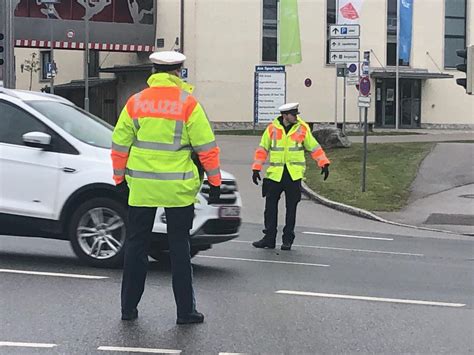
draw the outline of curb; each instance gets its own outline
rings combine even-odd
[[[433,228],[423,227],[396,222],[384,219],[369,211],[341,203],[330,200],[320,195],[315,192],[302,180],[302,190],[304,194],[308,196],[311,200],[336,210],[349,214],[368,219],[388,224],[422,230],[446,233],[468,236],[474,236],[470,233],[462,233],[446,230],[437,229]]]

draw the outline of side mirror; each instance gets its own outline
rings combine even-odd
[[[25,134],[22,136],[24,144],[30,147],[40,148],[44,149],[49,147],[51,143],[51,136],[48,134],[41,132],[30,132]]]

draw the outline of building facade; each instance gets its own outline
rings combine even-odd
[[[196,95],[217,127],[252,127],[254,120],[254,82],[256,65],[276,65],[279,23],[277,0],[156,0],[156,48],[160,50],[181,49],[187,56],[188,81],[196,85]],[[474,96],[467,95],[455,79],[461,75],[454,67],[460,60],[454,52],[474,43],[474,0],[415,0],[413,6],[413,22],[411,56],[409,62],[400,66],[399,98],[400,106],[399,128],[474,128]],[[336,79],[336,67],[328,63],[329,25],[335,23],[336,0],[298,0],[302,63],[286,66],[286,101],[299,101],[303,118],[309,122],[322,123],[343,122],[343,78]],[[397,23],[396,0],[363,0],[360,15],[360,51],[371,51],[372,102],[367,118],[377,127],[388,128],[395,127],[395,74],[396,52],[395,38]],[[116,53],[101,51],[97,54],[98,78],[114,80],[116,114],[131,93],[143,87],[151,69],[146,63],[146,53]],[[57,84],[66,84],[83,77],[82,52],[75,50],[55,50],[55,58],[59,70],[55,80]],[[359,123],[358,93],[355,86],[346,86],[346,122],[353,125]],[[33,51],[29,48],[16,48],[17,88],[28,89],[30,73],[21,72],[21,64]],[[48,84],[38,79],[42,74],[36,72],[32,87],[35,91]]]

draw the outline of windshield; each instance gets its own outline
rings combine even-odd
[[[110,148],[111,144],[113,127],[95,116],[85,111],[78,107],[55,101],[29,101],[28,104],[45,116],[57,125],[77,139],[87,144],[103,148]]]

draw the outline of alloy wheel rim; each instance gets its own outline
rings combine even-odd
[[[125,224],[123,220],[117,212],[111,209],[103,207],[98,207],[87,211],[81,218],[77,228],[76,235],[79,245],[85,254],[92,258],[100,260],[109,259],[117,255],[122,248],[125,240]]]

